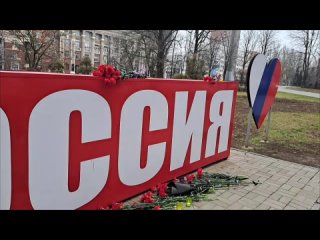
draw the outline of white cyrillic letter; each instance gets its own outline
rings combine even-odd
[[[69,148],[69,120],[71,112],[80,110],[82,118],[82,143],[84,143],[106,139],[111,137],[111,114],[109,105],[104,98],[93,92],[82,90],[64,90],[50,95],[41,100],[35,107],[31,113],[29,125],[29,186],[31,203],[35,209],[75,209],[80,207],[92,200],[101,191],[105,185],[107,180],[109,168],[109,155],[102,157],[85,161],[81,163],[80,172],[80,182],[78,190],[70,192],[68,188]]]
[[[216,92],[213,96],[211,100],[210,111],[209,116],[210,114],[210,120],[212,123],[208,130],[205,157],[209,157],[215,154],[216,151],[217,135],[218,128],[220,127],[220,139],[218,149],[218,153],[226,151],[228,146],[229,133],[231,117],[232,104],[234,91],[232,90],[225,90],[223,91]],[[222,114],[220,116],[220,105],[223,104]]]
[[[168,118],[168,105],[165,97],[159,92],[151,90],[144,90],[133,94],[126,101],[123,106],[121,114],[120,130],[119,157],[119,175],[121,182],[129,186],[137,185],[147,181],[154,177],[160,169],[164,161],[166,144],[165,142],[151,145],[148,146],[147,163],[146,167],[142,169],[140,167],[142,132],[143,116],[144,108],[148,106],[150,107],[150,131],[158,130],[167,128]]]
[[[182,167],[184,163],[186,155],[190,140],[191,138],[191,150],[190,163],[192,163],[200,160],[204,123],[204,119],[206,99],[206,91],[197,91],[194,98],[189,115],[187,116],[188,92],[176,92],[175,105],[174,119],[173,128],[173,135],[171,155],[171,162],[170,169],[171,171]]]
[[[12,177],[11,170],[11,151],[10,128],[8,118],[4,112],[0,107],[0,210],[10,210],[11,200]]]

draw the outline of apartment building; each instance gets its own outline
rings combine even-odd
[[[73,74],[76,73],[80,65],[81,60],[86,56],[90,58],[93,66],[97,67],[101,64],[111,64],[117,66],[121,66],[121,61],[123,41],[137,37],[132,31],[126,30],[60,30],[57,36],[57,40],[54,44],[57,54],[64,65],[64,72]],[[13,36],[8,31],[0,30],[0,69],[5,70],[26,70],[30,67],[26,64],[24,52],[17,46],[17,42]],[[142,70],[146,68],[143,60],[143,53],[139,53],[140,57],[136,58],[134,62],[134,70]],[[41,64],[41,71],[49,71],[48,67],[53,59],[49,56],[43,58]]]

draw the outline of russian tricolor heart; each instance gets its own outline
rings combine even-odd
[[[247,81],[247,86],[248,98],[250,106],[252,110],[253,117],[257,128],[259,129],[263,123],[270,110],[272,105],[273,105],[280,81],[281,75],[281,65],[280,61],[276,58],[274,58],[267,63],[266,57],[262,54],[257,54],[251,61],[248,68]]]

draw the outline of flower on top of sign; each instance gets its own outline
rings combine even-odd
[[[93,76],[101,77],[107,85],[115,85],[121,80],[123,80],[129,78],[146,78],[146,74],[140,73],[136,71],[132,71],[128,72],[123,68],[120,70],[115,67],[114,67],[111,65],[101,64],[98,69],[93,72]]]
[[[216,82],[213,78],[213,77],[206,75],[205,75],[203,79],[205,83],[206,82],[211,83],[211,84],[215,84]]]

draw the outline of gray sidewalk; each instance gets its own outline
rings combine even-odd
[[[279,92],[283,92],[295,94],[299,95],[312,97],[316,98],[320,98],[320,94],[319,93],[315,93],[303,91],[295,90],[291,89],[287,89],[286,86],[279,86]]]
[[[190,210],[195,209],[202,210],[245,209],[249,210],[254,209],[272,209],[307,209],[320,210],[320,172],[318,168],[311,167],[277,159],[255,154],[232,149],[230,157],[226,160],[213,165],[204,169],[205,171],[215,173],[223,173],[231,175],[237,175],[249,177],[250,180],[258,181],[262,184],[236,187],[226,190],[218,190],[208,196],[214,201],[203,201],[194,203],[192,208],[184,208]]]

